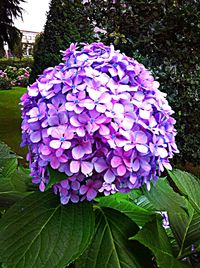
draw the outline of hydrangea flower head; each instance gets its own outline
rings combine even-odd
[[[75,203],[86,199],[90,201],[100,193],[107,195],[112,194],[117,191],[126,192],[145,184],[149,187],[151,180],[155,182],[164,168],[171,169],[169,160],[178,150],[175,143],[176,132],[174,128],[175,120],[170,116],[173,112],[166,99],[166,95],[158,90],[159,84],[144,66],[126,55],[114,50],[113,46],[106,46],[100,42],[91,44],[84,44],[82,48],[78,48],[76,44],[71,44],[69,48],[63,52],[64,62],[53,68],[47,68],[32,85],[28,87],[27,92],[21,97],[22,111],[22,145],[28,145],[29,151],[27,157],[29,161],[34,184],[38,182],[40,190],[44,191],[51,181],[49,170],[54,169],[62,174],[62,180],[52,185],[54,192],[60,195],[61,203],[65,204],[71,201]]]

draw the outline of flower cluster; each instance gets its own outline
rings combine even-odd
[[[23,86],[23,87],[28,85],[29,78],[31,69],[29,67],[23,68],[19,68],[11,66],[7,66],[7,68],[3,71],[4,70],[0,70],[0,89],[7,89],[13,86]]]
[[[60,194],[61,203],[78,202],[86,199],[90,201],[99,193],[106,195],[112,194],[117,191],[126,192],[145,184],[149,187],[151,180],[156,181],[164,167],[170,169],[169,159],[178,151],[175,142],[175,131],[174,126],[175,120],[171,117],[172,111],[163,93],[158,90],[159,85],[148,70],[140,63],[115,50],[113,46],[106,46],[100,43],[85,44],[80,51],[76,44],[71,44],[69,48],[63,53],[65,62],[53,68],[47,68],[39,78],[28,89],[21,99],[22,109],[22,145],[28,145],[29,151],[27,158],[30,162],[31,174],[34,183],[38,183],[40,190],[44,191],[46,186],[52,182],[49,173],[50,169],[58,170],[62,175],[62,180],[52,186],[55,192]]]
[[[2,70],[0,70],[0,89],[5,89],[9,88],[10,84],[10,81],[8,77],[6,72]]]

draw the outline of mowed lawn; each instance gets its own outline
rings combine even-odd
[[[21,138],[21,114],[19,102],[20,102],[20,98],[26,90],[26,88],[18,87],[13,87],[12,89],[6,90],[0,90],[0,140],[8,144],[11,148],[14,151],[19,155],[23,156],[24,157],[26,153],[27,149],[25,148],[20,148]]]

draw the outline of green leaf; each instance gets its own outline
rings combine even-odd
[[[8,159],[19,158],[19,156],[18,156],[11,150],[9,146],[4,143],[0,141],[0,164],[2,160]]]
[[[150,211],[155,211],[156,209],[146,196],[143,195],[139,197],[132,201],[135,203],[135,204],[144,209]]]
[[[104,207],[109,207],[117,210],[121,212],[127,216],[137,224],[137,225],[142,226],[147,222],[151,220],[155,215],[155,213],[153,212],[148,211],[136,205],[131,201],[120,197],[118,194],[114,194],[106,197],[103,197],[100,199],[99,206]]]
[[[187,266],[177,260],[173,255],[171,246],[169,240],[160,220],[156,219],[155,220],[148,223],[143,227],[143,229],[138,232],[135,236],[130,239],[135,240],[136,240],[143,244],[145,246],[149,248],[154,254],[156,258],[157,264],[159,267],[166,268],[180,268],[187,267]]]
[[[179,245],[179,250],[178,257],[180,258],[186,254],[187,248],[192,246],[196,241],[200,239],[200,214],[198,214],[188,202],[188,213],[185,212],[179,213],[168,212],[170,225],[171,226],[174,236],[176,239]]]
[[[0,208],[6,208],[10,206],[16,202],[16,201],[29,194],[34,190],[34,188],[31,183],[31,178],[20,168],[19,168],[14,171],[10,175],[9,177],[0,177]]]
[[[8,159],[4,159],[3,161],[0,161],[1,162],[0,165],[0,180],[1,182],[1,177],[7,177],[11,175],[17,168],[18,162],[16,158],[12,158]]]
[[[69,204],[65,206],[61,205],[57,197],[50,191],[43,193],[38,192],[30,195],[14,204],[4,215],[0,221],[0,254],[2,263],[6,263],[9,268],[40,268],[44,267],[61,268],[69,264],[81,255],[89,244],[93,235],[94,227],[94,214],[92,204],[88,203],[75,204]]]
[[[0,180],[2,176],[3,177],[6,177],[10,175],[16,170],[18,163],[17,158],[19,158],[15,153],[11,151],[11,150],[5,143],[1,142],[0,143]]]
[[[115,210],[107,208],[96,208],[96,229],[95,234],[93,240],[91,244],[84,254],[76,261],[75,267],[80,268],[104,268],[102,267],[111,268],[144,268],[152,267],[150,259],[149,251],[144,247],[139,244],[136,244],[132,241],[128,241],[129,237],[137,233],[139,229],[137,225],[133,222],[126,216],[119,212]]]
[[[66,180],[68,178],[66,174],[53,169],[49,166],[48,168],[49,176],[49,182],[46,188],[47,189],[49,189],[52,185],[57,183],[63,180]]]
[[[179,213],[182,211],[187,211],[187,209],[186,200],[172,189],[172,188],[169,184],[166,179],[160,178],[157,182],[155,186],[152,186],[150,191],[145,190],[145,191],[144,195],[148,198],[150,202],[155,208],[156,209],[162,211],[172,211],[175,213]]]
[[[198,211],[199,214],[200,212],[200,180],[191,174],[177,169],[168,172],[171,178],[174,182],[182,194],[186,196],[191,204],[193,205],[194,209]]]

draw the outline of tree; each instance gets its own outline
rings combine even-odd
[[[17,43],[21,41],[21,36],[22,38],[20,31],[13,25],[14,23],[14,19],[20,17],[22,18],[22,13],[23,9],[20,6],[21,3],[25,2],[25,0],[0,0],[0,46],[0,50],[4,49],[3,48],[3,43],[6,42],[8,43],[10,49],[12,50]]]
[[[87,15],[84,11],[84,6],[81,0],[52,0],[50,4],[50,8],[47,16],[47,20],[45,25],[43,34],[39,36],[35,46],[33,55],[34,61],[32,76],[32,81],[41,73],[44,68],[58,64],[61,60],[61,50],[65,50],[71,43],[82,42],[89,42],[94,41],[94,37],[91,24],[89,20]]]

